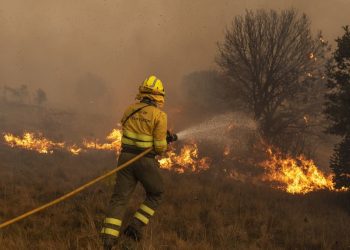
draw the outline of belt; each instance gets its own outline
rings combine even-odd
[[[138,154],[142,153],[145,149],[138,148],[136,147],[132,147],[128,145],[122,144],[122,148],[121,153],[127,153]],[[151,152],[149,153],[142,157],[152,158],[155,158],[156,154],[157,153]]]

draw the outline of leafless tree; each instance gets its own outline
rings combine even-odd
[[[219,44],[219,54],[217,58],[217,63],[221,68],[232,80],[233,91],[238,92],[241,100],[254,115],[255,119],[260,123],[262,134],[267,138],[273,138],[282,133],[291,126],[297,126],[300,122],[305,124],[305,114],[300,103],[308,104],[310,91],[315,85],[322,82],[321,72],[327,45],[320,32],[314,39],[311,34],[309,18],[304,14],[300,14],[293,8],[279,12],[269,10],[247,11],[244,16],[235,17],[230,28],[226,29],[224,41]]]
[[[40,88],[36,90],[34,98],[35,103],[40,106],[47,101],[47,96],[45,91]]]

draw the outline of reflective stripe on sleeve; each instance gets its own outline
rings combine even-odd
[[[143,204],[140,206],[141,211],[142,209],[143,211],[151,216],[153,216],[155,212],[154,210],[147,206]]]
[[[107,234],[117,237],[119,236],[119,231],[114,229],[108,228],[102,228],[101,233],[106,234]]]
[[[167,141],[165,140],[156,140],[155,139],[154,144],[156,147],[160,147],[167,146]]]
[[[134,217],[138,219],[145,224],[148,224],[149,220],[149,219],[140,213],[138,212],[136,212],[134,216]]]
[[[122,222],[121,220],[113,218],[105,218],[104,223],[115,225],[117,226],[121,226]]]

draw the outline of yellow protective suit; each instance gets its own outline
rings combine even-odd
[[[144,102],[139,102],[141,103],[136,103],[128,107],[125,112],[121,121],[123,125],[123,131],[122,144],[144,150],[145,149],[150,147],[154,147],[154,151],[158,154],[164,152],[167,148],[167,143],[166,139],[167,131],[167,117],[165,113],[155,106]],[[132,113],[142,107],[144,108],[133,114]],[[128,115],[130,117],[127,119]]]

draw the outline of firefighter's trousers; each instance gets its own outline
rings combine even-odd
[[[118,237],[123,218],[127,204],[138,182],[142,184],[146,192],[146,198],[134,215],[133,221],[130,223],[135,227],[141,227],[148,224],[150,219],[154,214],[157,207],[160,204],[163,192],[163,181],[159,171],[158,163],[155,158],[148,157],[144,157],[118,172],[113,194],[111,198],[106,218],[104,222],[104,228],[102,229],[102,233],[110,236]],[[123,152],[119,157],[118,166],[134,158],[137,154]]]

